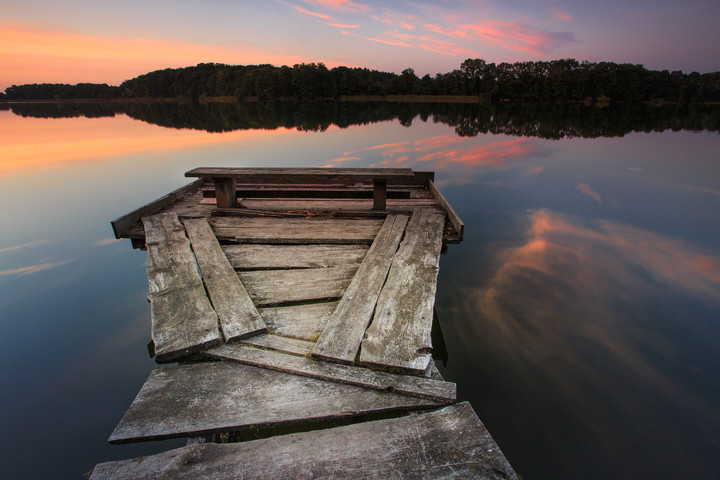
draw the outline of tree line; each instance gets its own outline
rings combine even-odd
[[[660,100],[672,102],[720,102],[720,71],[705,74],[649,70],[638,64],[596,63],[571,59],[547,61],[504,63],[489,63],[482,59],[466,59],[457,70],[419,78],[411,67],[398,74],[362,68],[337,67],[329,69],[322,63],[297,64],[293,66],[253,65],[233,65],[205,63],[191,67],[157,70],[122,82],[119,86],[85,83],[75,85],[57,84],[32,84],[8,87],[0,98],[7,100],[145,98],[183,98],[196,100],[205,97],[231,97],[265,100],[292,99],[297,100],[336,99],[347,96],[426,95],[473,95],[486,104],[505,101],[548,102],[598,101],[603,102],[644,102]]]

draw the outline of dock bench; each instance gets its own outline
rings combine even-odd
[[[373,210],[386,210],[387,183],[393,179],[412,179],[415,175],[411,168],[364,168],[360,169],[344,168],[238,168],[203,167],[191,170],[185,173],[185,177],[196,177],[201,178],[205,181],[212,180],[215,185],[217,208],[236,208],[236,184],[240,181],[247,183],[320,184],[327,184],[333,182],[351,185],[356,183],[373,182]]]

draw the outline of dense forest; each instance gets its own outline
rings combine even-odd
[[[183,98],[195,100],[205,97],[235,97],[239,99],[277,100],[282,99],[310,100],[351,96],[420,95],[476,95],[481,103],[493,103],[502,101],[553,102],[595,101],[606,102],[640,102],[657,101],[682,102],[720,102],[720,71],[706,74],[647,70],[641,65],[606,62],[595,63],[570,59],[494,64],[481,59],[466,59],[457,70],[419,78],[411,67],[398,74],[360,68],[337,67],[329,69],[321,63],[300,64],[292,66],[253,65],[247,66],[209,63],[183,68],[157,70],[123,82],[118,86],[83,83],[75,85],[55,84],[33,84],[8,87],[0,99],[11,100],[140,98]]]
[[[644,104],[613,104],[604,108],[592,108],[580,103],[501,103],[494,105],[482,105],[477,103],[347,102],[325,101],[307,102],[159,102],[19,103],[0,105],[0,109],[8,109],[20,116],[48,118],[113,116],[123,114],[142,121],[170,128],[203,130],[213,132],[255,129],[293,128],[304,131],[323,131],[333,125],[343,128],[356,125],[395,120],[408,127],[417,121],[442,123],[453,127],[459,136],[470,137],[487,133],[537,137],[551,139],[578,137],[590,138],[623,136],[629,133],[673,130],[720,131],[720,105],[696,104],[667,104],[661,107]]]

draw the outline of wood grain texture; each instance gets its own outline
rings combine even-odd
[[[403,215],[389,215],[385,221],[363,261],[349,285],[313,350],[313,356],[346,364],[354,363],[366,329],[372,318],[378,296],[382,288],[408,221],[408,217]]]
[[[184,219],[184,225],[197,261],[201,274],[214,309],[218,316],[225,341],[232,341],[266,332],[266,326],[261,316],[237,275],[225,256],[206,219]]]
[[[389,391],[405,395],[432,400],[444,403],[453,403],[456,398],[456,385],[452,383],[419,376],[402,375],[370,370],[363,367],[341,365],[314,360],[306,357],[285,354],[280,352],[263,350],[242,344],[220,345],[204,352],[203,355],[216,359],[236,361],[248,365],[264,368],[336,382],[384,391]]]
[[[264,245],[242,244],[240,245],[224,245],[222,249],[233,268],[240,270],[271,269],[315,268],[348,265],[360,265],[369,248],[364,245]]]
[[[222,238],[233,239],[241,243],[311,244],[320,243],[336,244],[340,243],[359,244],[370,244],[374,238],[382,223],[381,219],[341,219],[327,218],[319,219],[256,217],[215,217],[212,221],[211,225],[217,237]]]
[[[220,178],[235,178],[238,182],[279,183],[303,183],[339,181],[350,183],[366,180],[383,179],[389,179],[395,177],[403,177],[410,178],[415,176],[410,168],[273,168],[237,168],[215,167],[199,167],[185,173],[185,177]]]
[[[207,297],[198,271],[196,262],[184,229],[175,214],[160,214],[142,219],[146,233],[147,257],[147,273],[149,284],[148,297],[151,303],[151,332],[157,360],[164,363],[200,350],[205,347],[219,343],[223,340],[218,327],[218,318]]]
[[[263,334],[242,340],[240,343],[243,344],[279,352],[286,354],[305,356],[309,354],[315,343],[307,341],[289,338],[271,334]]]
[[[396,253],[385,284],[378,298],[374,317],[361,346],[360,363],[400,369],[421,374],[428,366],[432,347],[431,336],[433,313],[445,216],[444,211],[437,209],[416,211],[408,223],[404,239]]]
[[[276,270],[239,272],[238,275],[256,306],[275,306],[288,303],[324,300],[338,298],[343,295],[358,267],[352,266],[342,266],[340,267],[318,268],[291,270]]]
[[[451,205],[445,198],[436,186],[431,180],[428,185],[430,191],[440,206],[446,213],[450,222],[454,229],[461,242],[464,235],[464,223]]]
[[[187,436],[199,436],[217,432],[321,421],[370,413],[438,406],[438,402],[295,375],[229,362],[204,363],[164,367],[153,370],[135,399],[109,438],[110,443],[119,443]]]
[[[330,302],[316,303],[301,305],[295,305],[279,307],[270,307],[260,308],[259,310],[268,328],[277,334],[283,336],[306,340],[316,340],[323,330],[329,319],[336,307],[338,302]]]
[[[519,478],[467,401],[435,411],[329,429],[287,435],[241,443],[225,444],[206,443],[188,446],[151,456],[99,464],[94,470],[90,480],[123,479],[142,479],[177,480],[213,478],[256,480],[270,478],[310,479],[314,478],[371,479],[460,479],[515,480]]]

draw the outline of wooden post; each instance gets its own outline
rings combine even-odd
[[[373,179],[374,193],[374,199],[373,210],[386,210],[387,183],[387,179]]]
[[[215,187],[217,206],[219,208],[237,208],[236,191],[236,183],[235,178],[213,178]]]

